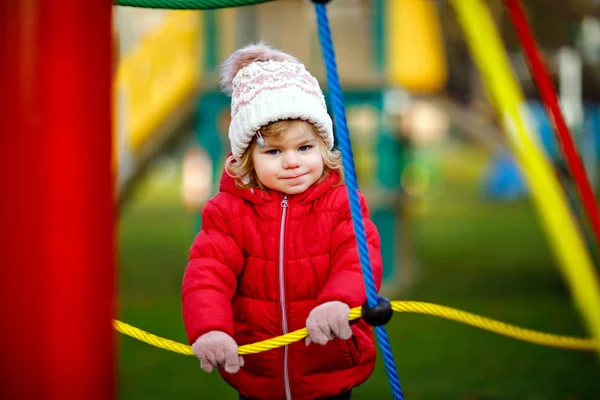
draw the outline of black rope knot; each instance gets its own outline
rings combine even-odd
[[[376,305],[372,307],[369,306],[367,300],[362,306],[362,317],[369,325],[374,326],[378,326],[387,324],[393,316],[393,312],[392,307],[390,301],[386,298],[382,296],[378,296],[378,300]]]

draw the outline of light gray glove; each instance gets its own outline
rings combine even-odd
[[[306,346],[313,342],[324,345],[330,340],[336,337],[346,340],[352,336],[352,330],[349,324],[349,313],[350,309],[347,304],[337,301],[332,301],[320,305],[314,308],[310,313],[306,321],[306,325],[309,335],[306,339]]]
[[[243,358],[238,355],[238,345],[232,337],[225,333],[218,331],[211,331],[199,337],[192,346],[193,352],[200,361],[202,369],[208,373],[212,372],[213,368],[224,367],[225,371],[232,374],[237,373],[244,364]]]

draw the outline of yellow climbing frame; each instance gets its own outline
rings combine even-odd
[[[517,159],[530,187],[533,199],[539,213],[564,277],[568,283],[576,304],[583,317],[586,327],[598,343],[600,340],[600,289],[593,265],[582,238],[567,207],[567,202],[549,163],[540,149],[527,123],[528,117],[524,102],[524,96],[514,76],[507,56],[489,10],[482,0],[450,0],[464,33],[489,95],[506,130],[511,148]]]

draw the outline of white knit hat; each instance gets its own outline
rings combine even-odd
[[[224,61],[221,74],[221,83],[225,92],[231,95],[231,121],[229,129],[229,137],[233,156],[239,161],[252,139],[262,127],[272,122],[288,119],[301,119],[312,123],[325,144],[331,149],[334,143],[334,139],[331,119],[327,112],[325,100],[318,82],[296,58],[261,43],[240,48]]]

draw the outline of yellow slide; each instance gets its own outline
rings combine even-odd
[[[121,51],[117,66],[115,81],[115,151],[118,174],[117,191],[121,194],[124,188],[137,176],[139,171],[148,160],[160,151],[161,147],[189,120],[194,111],[194,104],[200,79],[201,63],[201,14],[196,11],[169,11],[125,8],[121,8],[115,18],[115,24],[117,28],[118,47]]]
[[[440,22],[434,2],[419,0],[387,0],[386,5],[385,21],[386,51],[387,59],[386,64],[388,81],[411,92],[425,94],[434,93],[443,89],[447,79],[447,68]]]

